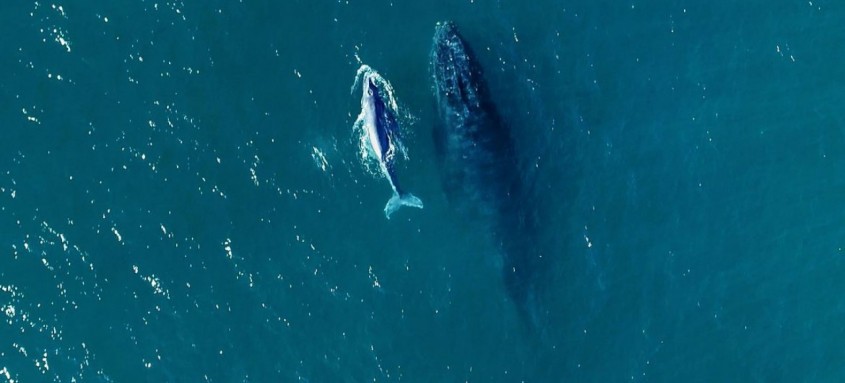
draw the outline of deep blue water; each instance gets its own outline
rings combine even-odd
[[[834,1],[719,2],[697,1],[195,1],[6,1],[0,7],[0,292],[0,382],[561,382],[775,382],[845,381],[845,224],[845,3]],[[454,20],[478,56],[494,103],[512,133],[525,194],[515,197],[534,212],[537,226],[530,234],[532,250],[545,259],[533,282],[535,324],[521,318],[502,281],[502,257],[486,223],[460,213],[444,192],[431,131],[437,122],[428,59],[436,21]],[[360,95],[349,91],[361,62],[374,67],[396,88],[409,158],[398,165],[403,185],[426,202],[424,210],[402,209],[389,221],[383,216],[390,186],[365,168],[352,126],[360,110]]]

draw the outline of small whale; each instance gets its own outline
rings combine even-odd
[[[384,209],[385,215],[389,219],[394,212],[403,206],[408,206],[423,209],[423,203],[419,198],[410,193],[404,192],[399,185],[395,170],[395,157],[400,144],[397,134],[398,125],[395,104],[386,105],[382,90],[378,87],[386,82],[377,73],[368,67],[364,66],[359,71],[359,77],[363,75],[363,80],[361,104],[362,109],[355,125],[362,127],[366,135],[366,140],[371,153],[378,161],[381,172],[390,183],[393,192]]]

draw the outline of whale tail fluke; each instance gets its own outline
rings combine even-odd
[[[387,218],[390,219],[391,215],[402,206],[408,206],[423,209],[423,202],[417,197],[410,193],[394,193],[393,195],[387,203],[384,210]]]

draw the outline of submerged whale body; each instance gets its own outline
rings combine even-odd
[[[481,71],[454,24],[448,22],[437,24],[431,55],[431,71],[433,75],[435,98],[441,125],[436,128],[435,141],[439,153],[446,161],[444,182],[450,196],[460,207],[487,218],[499,215],[500,207],[509,199],[515,185],[517,175],[514,148],[509,131],[500,119],[484,85]]]
[[[444,188],[451,203],[464,213],[486,226],[501,253],[503,264],[503,278],[506,289],[521,314],[536,323],[532,280],[537,268],[532,239],[534,235],[526,217],[515,150],[510,131],[498,115],[487,90],[475,58],[453,23],[446,22],[436,25],[430,61],[440,125],[435,128],[435,144],[442,160]]]
[[[404,205],[423,209],[423,203],[419,198],[410,193],[406,193],[400,188],[395,171],[395,156],[399,146],[397,133],[398,125],[395,107],[390,108],[386,103],[379,85],[387,82],[368,66],[362,66],[358,76],[363,76],[364,82],[362,86],[361,112],[354,126],[363,128],[369,148],[368,152],[372,154],[378,162],[381,172],[389,182],[393,191],[393,195],[388,201],[384,209],[385,215],[389,219],[394,212]]]

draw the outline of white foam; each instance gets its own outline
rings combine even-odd
[[[327,168],[328,164],[325,154],[318,148],[315,145],[312,149],[312,157],[319,167],[325,172]]]
[[[232,259],[233,257],[233,255],[231,245],[231,239],[229,239],[227,238],[224,242],[224,249],[226,253],[227,258]]]
[[[116,238],[118,242],[122,242],[122,237],[118,230],[114,227],[111,229]]]

